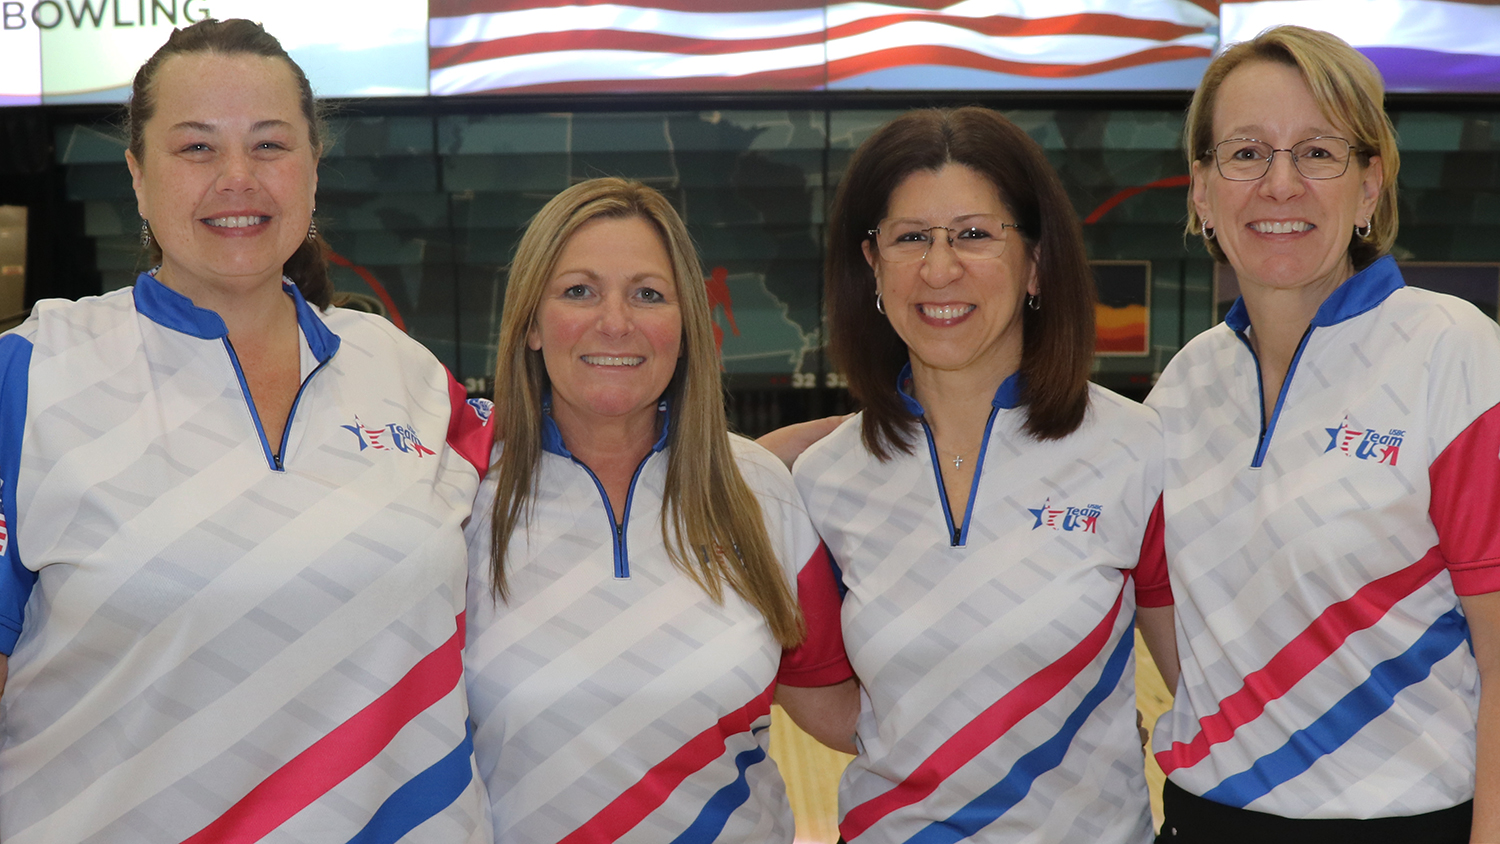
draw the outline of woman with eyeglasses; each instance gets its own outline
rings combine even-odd
[[[1237,274],[1242,294],[1221,324],[1197,337],[1173,358],[1147,402],[1161,415],[1166,441],[1164,540],[1176,602],[1181,675],[1172,711],[1158,722],[1153,750],[1167,777],[1163,842],[1500,842],[1500,532],[1493,528],[1500,493],[1500,333],[1494,321],[1459,299],[1405,287],[1390,251],[1396,236],[1398,154],[1378,72],[1359,53],[1328,33],[1283,26],[1229,49],[1210,66],[1188,112],[1185,138],[1192,169],[1189,230]]]
[[[1138,614],[1150,640],[1171,649],[1171,610],[1164,569],[1136,565],[1160,487],[1160,431],[1153,412],[1087,382],[1093,353],[1094,284],[1074,211],[1040,146],[993,110],[913,111],[880,128],[855,152],[833,203],[826,277],[832,354],[864,409],[800,456],[793,476],[841,577],[844,641],[864,692],[856,736],[859,752],[842,777],[840,831],[849,843],[923,840],[1145,842],[1152,838],[1143,754],[1136,728],[1132,623]],[[1174,658],[1158,654],[1170,678]]]

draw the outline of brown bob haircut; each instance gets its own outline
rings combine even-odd
[[[915,420],[896,392],[896,378],[909,359],[908,349],[886,318],[875,309],[875,276],[861,248],[886,215],[890,196],[906,177],[918,171],[938,171],[946,164],[964,165],[990,181],[1019,227],[1020,238],[1036,263],[1041,309],[1020,308],[1023,337],[1021,402],[1026,411],[1025,431],[1037,439],[1059,439],[1077,430],[1087,410],[1089,373],[1095,345],[1094,319],[1095,287],[1077,216],[1042,148],[1024,131],[995,111],[974,106],[950,110],[927,109],[909,112],[882,126],[856,150],[837,190],[829,220],[829,244],[825,270],[831,353],[835,366],[846,376],[851,394],[863,405],[862,436],[866,449],[883,461],[895,451],[911,453]]]
[[[1384,88],[1381,76],[1370,60],[1338,37],[1322,31],[1289,25],[1270,28],[1251,40],[1232,45],[1210,64],[1189,106],[1184,131],[1184,147],[1195,179],[1203,166],[1211,164],[1212,147],[1219,139],[1214,137],[1213,120],[1218,90],[1229,74],[1246,63],[1269,62],[1294,68],[1300,73],[1325,118],[1348,129],[1361,166],[1367,167],[1373,155],[1381,157],[1383,184],[1370,222],[1371,232],[1364,239],[1351,232],[1347,251],[1355,271],[1363,269],[1393,248],[1398,233],[1397,180],[1400,163],[1394,128],[1383,108]],[[1202,222],[1188,191],[1187,235],[1202,237]],[[1229,263],[1218,242],[1205,237],[1204,244],[1217,263]]]
[[[301,111],[308,124],[309,139],[315,155],[320,158],[325,146],[326,131],[322,113],[305,74],[276,39],[259,24],[243,19],[218,20],[207,18],[181,29],[175,29],[164,44],[140,67],[134,77],[125,117],[128,148],[138,162],[145,162],[144,128],[155,113],[155,82],[165,60],[175,55],[206,53],[225,55],[249,55],[277,59],[286,63],[296,87]],[[333,289],[328,273],[326,244],[320,236],[310,235],[283,264],[283,275],[292,280],[309,303],[321,309],[329,306]],[[144,249],[146,266],[159,266],[162,258],[160,246],[154,237]]]

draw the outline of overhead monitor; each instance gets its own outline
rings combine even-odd
[[[177,28],[209,16],[260,20],[306,70],[319,96],[341,98],[478,94],[852,90],[1192,90],[1216,50],[1282,22],[1332,30],[1369,55],[1385,75],[1391,91],[1500,92],[1500,4],[1478,0],[918,0],[879,2],[818,2],[807,0],[359,0],[0,0],[0,105],[123,102],[135,70]]]
[[[1295,24],[1330,32],[1349,42],[1377,65],[1389,91],[1431,93],[1500,93],[1500,4],[1492,0],[1227,0],[1220,5],[1220,38],[1225,45],[1250,39],[1267,28],[1282,24]]]
[[[972,0],[965,2],[815,2],[792,0],[648,0],[644,2],[582,3],[571,0],[431,0],[431,90],[434,95],[513,92],[578,93],[633,91],[813,90],[818,89],[1193,89],[1217,43],[1215,4],[1209,0]]]
[[[206,17],[227,18],[242,17],[262,22],[304,69],[321,97],[427,96],[427,8],[409,0],[361,0],[357,3],[311,0],[0,0],[0,105],[124,102],[137,68],[164,43],[172,31]]]

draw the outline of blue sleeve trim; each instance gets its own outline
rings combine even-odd
[[[14,534],[17,518],[15,494],[26,418],[30,361],[33,347],[29,341],[18,335],[0,335],[0,652],[10,655],[20,635],[26,605],[36,580],[36,573],[22,565]]]

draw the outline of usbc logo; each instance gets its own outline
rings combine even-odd
[[[1324,453],[1337,450],[1346,455],[1362,460],[1374,460],[1379,464],[1397,465],[1400,450],[1406,431],[1393,428],[1382,434],[1374,429],[1355,429],[1349,426],[1347,416],[1337,427],[1324,429],[1330,436],[1330,442]]]
[[[1102,512],[1102,506],[1093,503],[1083,507],[1060,506],[1052,507],[1049,499],[1039,508],[1027,510],[1036,518],[1032,531],[1045,526],[1058,531],[1096,533],[1097,522]]]

